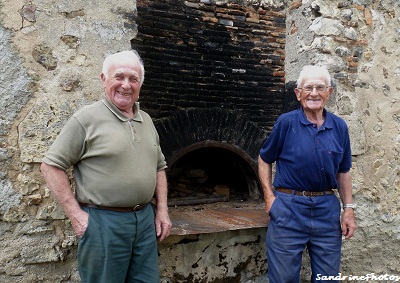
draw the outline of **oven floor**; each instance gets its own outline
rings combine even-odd
[[[237,201],[239,202],[228,201],[230,202],[221,202],[217,203],[188,206],[177,206],[169,208],[169,213],[173,226],[171,232],[172,235],[180,235],[199,234],[212,233],[233,230],[267,227],[269,221],[269,217],[264,210],[265,206],[264,203],[248,201],[243,202]]]

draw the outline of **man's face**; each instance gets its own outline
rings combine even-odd
[[[333,90],[333,88],[328,85],[326,81],[322,78],[314,77],[316,78],[305,78],[301,87],[295,89],[297,99],[301,104],[302,108],[306,111],[317,112],[322,111]]]
[[[139,96],[141,85],[141,70],[137,61],[133,63],[130,59],[128,62],[116,62],[111,65],[108,71],[108,75],[106,79],[105,74],[101,74],[102,83],[105,90],[106,95],[113,104],[123,112],[131,113],[134,103],[139,100]]]

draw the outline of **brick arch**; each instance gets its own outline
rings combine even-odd
[[[216,146],[223,147],[236,152],[250,163],[256,162],[260,148],[266,136],[265,132],[239,113],[219,108],[212,109],[194,109],[177,111],[174,115],[168,118],[157,120],[155,124],[159,134],[163,151],[167,159],[171,159],[173,155],[187,147],[194,145],[211,146]]]
[[[262,194],[257,175],[257,159],[260,147],[265,137],[265,132],[260,129],[243,116],[236,112],[223,109],[190,109],[176,112],[174,116],[155,122],[160,138],[162,148],[169,166],[173,166],[178,160],[186,155],[201,149],[211,148],[229,152],[233,159],[238,161],[241,173],[245,179],[247,184],[249,194],[252,199],[260,199]]]

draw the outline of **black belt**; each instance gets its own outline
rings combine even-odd
[[[294,191],[294,195],[311,196],[320,196],[334,194],[334,192],[332,189],[324,191],[303,191],[295,190],[284,188],[278,188],[280,187],[274,189],[276,190],[283,193],[292,194]]]
[[[139,211],[143,209],[148,203],[136,205],[132,207],[113,207],[97,205],[93,204],[83,203],[79,202],[79,205],[82,207],[87,207],[105,210],[107,210],[119,212],[126,212]]]

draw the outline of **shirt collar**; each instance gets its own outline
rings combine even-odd
[[[108,98],[109,97],[105,96],[104,97],[102,100],[103,104],[119,119],[124,122],[129,120],[129,118],[124,115]],[[140,110],[140,106],[139,102],[135,102],[134,106],[133,107],[134,115],[132,119],[133,120],[138,122],[142,122],[143,120],[139,110]]]
[[[333,128],[333,122],[329,112],[324,108],[323,110],[323,114],[325,118],[325,120],[323,124],[320,128],[321,129],[329,129]],[[301,123],[305,125],[312,125],[313,123],[308,120],[302,108],[300,108],[299,111],[299,118]]]

